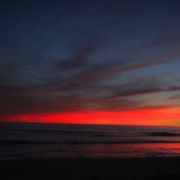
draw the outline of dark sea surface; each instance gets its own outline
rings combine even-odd
[[[36,158],[43,157],[47,158],[62,157],[98,157],[102,158],[113,157],[118,158],[141,157],[180,156],[180,127],[153,127],[131,126],[119,126],[85,125],[66,125],[56,124],[10,123],[0,123],[0,159],[19,158]]]

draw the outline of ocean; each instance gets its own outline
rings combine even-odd
[[[25,158],[65,158],[69,157],[78,158],[120,158],[143,157],[153,157],[180,156],[180,127],[153,127],[131,126],[118,126],[96,125],[74,125],[52,124],[23,123],[0,123],[0,159]]]

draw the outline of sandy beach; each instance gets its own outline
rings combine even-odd
[[[3,160],[0,161],[0,174],[2,180],[11,179],[22,179],[31,180],[29,179],[38,180],[43,179],[52,180],[56,179],[65,180],[128,180],[135,179],[142,180],[169,179],[180,179],[180,158],[175,157],[171,158],[168,158],[126,158],[128,159],[109,158],[105,159],[101,158],[73,158],[45,159],[25,159]]]

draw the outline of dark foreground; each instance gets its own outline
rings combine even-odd
[[[180,179],[180,158],[171,158],[139,158],[119,159],[115,159],[111,158],[107,159],[94,159],[76,158],[46,159],[27,159],[5,160],[0,160],[0,178],[3,180],[9,179],[7,180],[15,179],[22,180],[77,180],[131,180],[135,179],[140,180],[173,180]]]

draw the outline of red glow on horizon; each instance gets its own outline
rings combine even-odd
[[[128,111],[116,112],[118,111],[110,112],[106,111],[94,112],[69,112],[59,113],[45,114],[47,113],[41,114],[27,114],[10,117],[8,122],[28,122],[49,123],[54,123],[75,124],[91,124],[112,125],[135,125],[152,126],[156,126],[173,125],[174,122],[178,122],[180,119],[180,113],[178,109],[171,108],[167,108],[165,109],[156,109],[136,110]],[[180,125],[180,124],[176,123],[175,125]],[[0,118],[0,121],[4,119]]]

